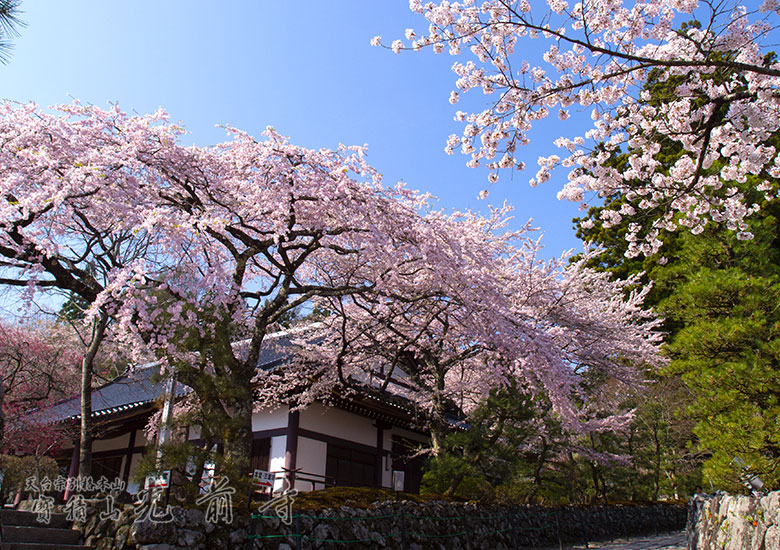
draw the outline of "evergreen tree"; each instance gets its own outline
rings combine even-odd
[[[704,469],[705,478],[713,483],[733,490],[739,488],[740,460],[748,465],[751,473],[760,475],[769,487],[780,487],[780,473],[776,472],[780,459],[780,436],[776,428],[780,390],[780,341],[777,336],[780,325],[780,242],[778,230],[779,201],[762,201],[754,195],[761,208],[747,223],[755,238],[748,242],[738,240],[728,229],[711,223],[700,235],[683,233],[664,236],[664,247],[653,257],[625,259],[627,222],[607,228],[600,217],[604,207],[591,208],[586,217],[575,219],[578,237],[607,248],[593,265],[623,278],[643,271],[645,281],[655,286],[647,301],[665,320],[666,350],[670,359],[669,367],[657,375],[658,384],[667,384],[677,376],[690,392],[689,403],[677,403],[680,427],[695,423],[690,442],[708,457]],[[665,144],[658,159],[670,166],[678,152]],[[624,197],[617,197],[606,209],[629,203]],[[663,86],[653,88],[653,97],[663,97]],[[640,408],[638,422],[645,422],[648,410]],[[749,177],[744,187],[747,195],[755,183]],[[626,159],[616,155],[612,162],[618,168]],[[773,135],[767,142],[777,147],[778,137]],[[662,453],[673,456],[672,448],[666,446]]]
[[[20,0],[0,0],[0,63],[4,64],[8,62],[12,45],[11,39],[18,36],[18,28],[25,26],[25,24],[19,17],[20,9],[19,10]]]

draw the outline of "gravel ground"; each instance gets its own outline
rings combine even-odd
[[[610,550],[686,550],[687,547],[685,531],[653,536],[626,539],[617,539],[611,542],[589,543],[588,546],[580,545],[564,548],[564,550],[583,550],[587,549]],[[559,550],[557,549],[548,549],[551,550]]]

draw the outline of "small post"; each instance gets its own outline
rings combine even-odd
[[[559,550],[562,550],[562,542],[560,526],[559,510],[557,507],[555,510],[556,530],[556,534],[559,546]]]
[[[517,519],[516,511],[513,507],[508,515],[511,527],[512,544],[513,550],[519,550],[518,540],[517,525],[518,522]]]

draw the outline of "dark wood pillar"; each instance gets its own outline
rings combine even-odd
[[[137,429],[133,429],[130,433],[129,443],[126,455],[125,463],[122,476],[122,480],[126,488],[129,480],[130,469],[133,455],[133,450],[135,446],[136,436]]]
[[[375,478],[375,486],[382,487],[383,477],[383,464],[384,450],[383,446],[384,442],[384,430],[391,427],[390,425],[378,419],[375,425],[377,431],[376,446]]]
[[[287,473],[287,478],[290,489],[294,488],[295,480],[295,473],[297,461],[297,454],[300,414],[300,411],[290,411],[288,414],[288,421],[286,434],[285,470]]]
[[[78,441],[74,441],[74,446],[72,454],[72,458],[68,474],[68,480],[63,498],[66,502],[71,495],[72,491],[71,488],[79,472],[80,452],[79,453],[80,445]],[[75,479],[72,483],[71,479]]]

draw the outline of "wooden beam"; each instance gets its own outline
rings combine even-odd
[[[123,471],[122,480],[127,488],[129,479],[130,469],[132,458],[134,454],[134,450],[137,430],[133,429],[130,433],[128,447],[125,457],[126,455],[125,463]]]
[[[376,451],[375,474],[375,485],[378,487],[382,487],[383,475],[383,456],[384,432],[386,425],[381,421],[377,421],[376,425]]]
[[[300,411],[290,411],[288,414],[288,420],[286,434],[285,469],[287,473],[287,478],[290,489],[294,488],[295,480],[295,473],[297,461],[297,454],[300,418]]]
[[[68,480],[63,498],[67,502],[72,492],[72,488],[73,484],[70,480],[74,478],[78,475],[80,456],[79,450],[80,446],[78,441],[74,441],[74,446],[72,454],[71,462],[68,474]]]

